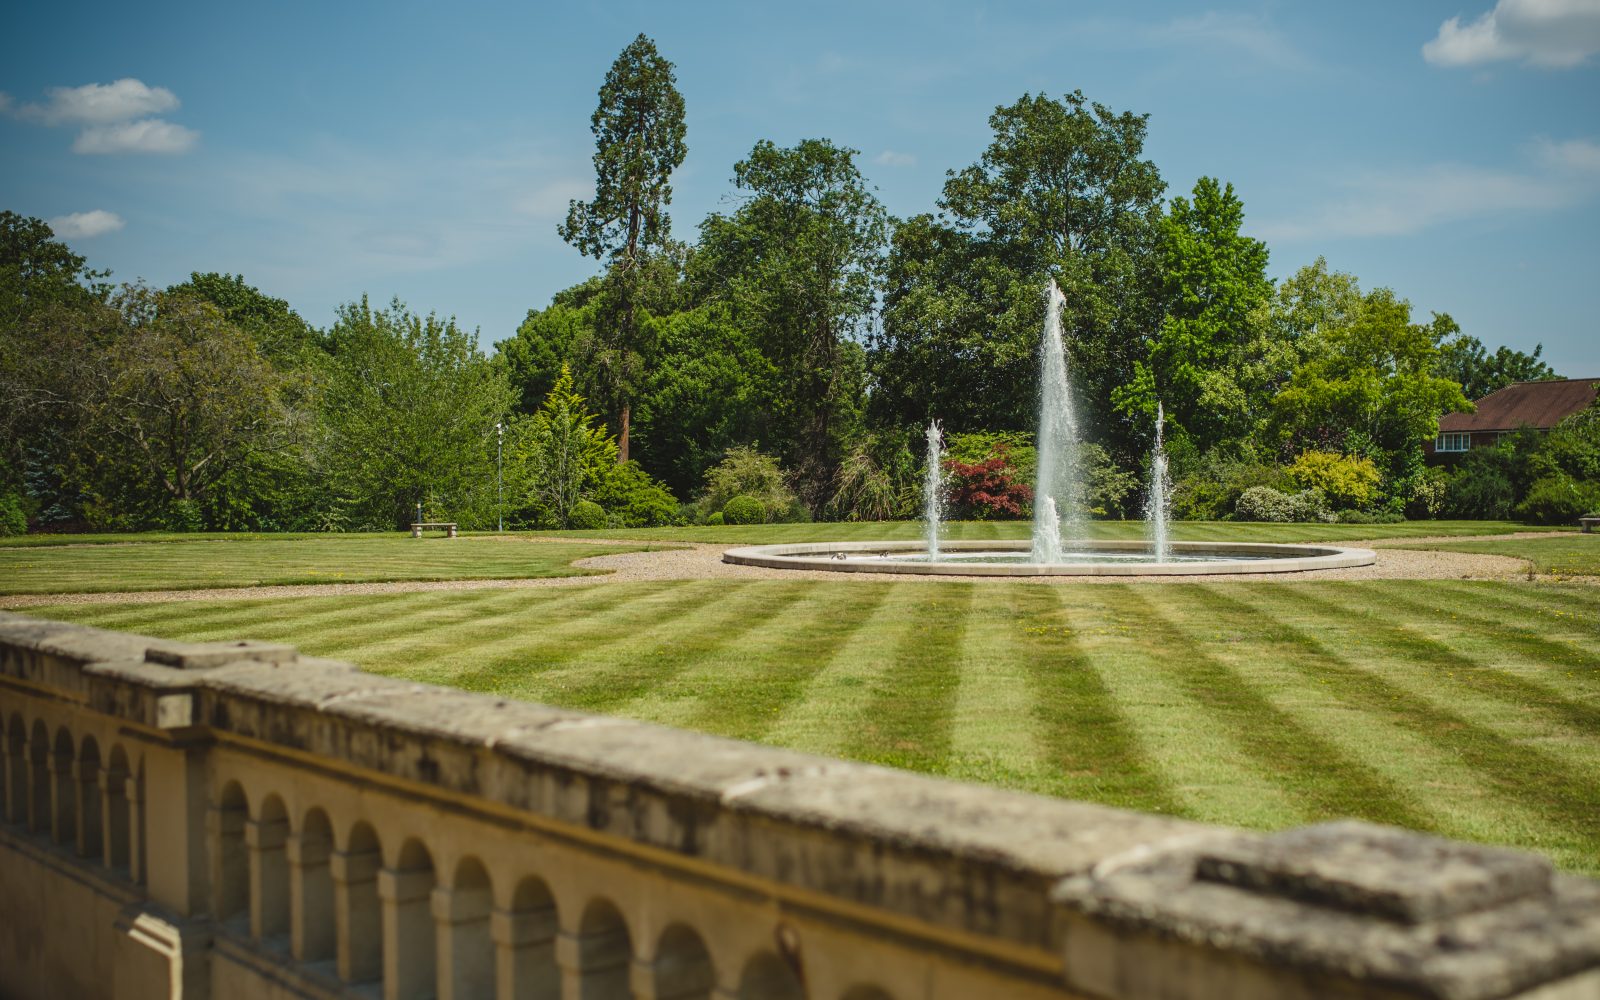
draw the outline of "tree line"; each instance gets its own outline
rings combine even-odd
[[[1438,513],[1445,505],[1442,473],[1424,468],[1419,444],[1436,433],[1439,417],[1510,381],[1555,377],[1539,354],[1483,346],[1443,313],[1421,318],[1389,288],[1366,289],[1318,259],[1277,284],[1267,277],[1268,247],[1243,233],[1244,205],[1230,184],[1206,176],[1175,197],[1144,152],[1148,117],[1091,102],[1080,93],[1026,95],[991,115],[992,139],[973,164],[952,170],[930,212],[891,218],[860,169],[859,152],[818,137],[784,147],[762,139],[732,168],[730,206],[701,219],[692,242],[673,236],[670,177],[688,153],[684,102],[670,64],[642,34],[610,67],[594,115],[596,194],[572,205],[558,233],[600,270],[530,313],[491,353],[452,320],[357,298],[321,330],[239,276],[202,272],[169,289],[113,285],[33,218],[0,214],[0,521],[107,528],[389,529],[406,523],[416,509],[469,526],[603,527],[719,518],[731,498],[746,519],[868,519],[915,516],[920,506],[921,428],[937,417],[950,435],[958,492],[969,469],[1010,501],[962,508],[970,516],[1024,514],[1046,282],[1060,285],[1093,508],[1106,517],[1136,512],[1157,402],[1163,403],[1179,504],[1191,516],[1233,516],[1246,489],[1333,490],[1366,513]],[[1370,487],[1338,493],[1351,476]]]

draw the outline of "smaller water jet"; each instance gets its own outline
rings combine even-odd
[[[945,490],[942,467],[944,455],[942,432],[937,420],[931,420],[926,433],[927,449],[925,480],[925,529],[927,554],[931,562],[939,559],[939,544],[944,514]]]
[[[1169,536],[1171,486],[1163,440],[1164,409],[1158,400],[1155,430],[1155,440],[1151,460],[1150,480],[1145,512],[1150,534],[1152,556],[1157,563],[1167,563],[1171,557],[1171,547]]]

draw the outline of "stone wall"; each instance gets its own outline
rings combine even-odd
[[[1266,836],[938,780],[638,723],[392,680],[272,645],[175,643],[0,614],[0,997],[281,997],[794,998],[853,1000],[1014,997],[1197,998],[1305,997],[1600,998],[1600,883],[1556,874],[1542,858],[1346,822]]]

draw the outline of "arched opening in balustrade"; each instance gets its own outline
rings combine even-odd
[[[7,761],[9,772],[8,798],[5,816],[14,824],[25,824],[27,819],[28,785],[29,772],[27,756],[27,735],[21,714],[12,713],[6,729]]]
[[[288,815],[282,799],[277,794],[268,794],[261,802],[257,818],[247,839],[251,857],[252,934],[258,940],[286,949],[289,930],[289,879],[285,845],[288,832]]]
[[[655,995],[662,1000],[708,1000],[715,983],[714,972],[709,952],[700,936],[694,929],[683,923],[674,923],[663,932],[657,944],[655,960],[652,967]]]
[[[136,837],[136,851],[133,859],[135,882],[140,885],[146,885],[148,878],[148,833],[146,772],[144,758],[140,756],[135,767],[135,773],[133,785],[134,791],[130,805]]]
[[[410,1000],[426,1000],[436,995],[437,937],[431,910],[431,899],[436,880],[432,855],[419,839],[410,838],[402,846],[394,869],[384,873],[385,961],[386,996]]]
[[[511,997],[515,1000],[553,1000],[561,995],[560,969],[555,961],[554,942],[559,927],[554,899],[546,882],[530,875],[518,882],[513,893],[509,915]]]
[[[77,786],[79,821],[77,848],[79,856],[104,858],[102,803],[100,788],[100,755],[97,742],[93,736],[86,735],[80,745],[77,768]]]
[[[850,987],[842,996],[840,1000],[893,1000],[890,994],[881,988],[874,985],[857,984]]]
[[[451,884],[443,895],[446,905],[439,910],[438,933],[442,978],[450,983],[449,996],[453,998],[492,997],[496,991],[496,968],[495,945],[490,935],[490,914],[494,902],[490,878],[483,864],[475,857],[465,857],[457,863]]]
[[[52,763],[54,794],[54,815],[52,827],[53,840],[58,844],[76,847],[78,807],[78,790],[76,786],[75,769],[76,756],[73,735],[64,727],[59,727],[56,733]]]
[[[47,833],[51,825],[50,741],[47,728],[42,720],[35,720],[32,728],[30,749],[31,767],[29,786],[30,790],[28,824],[33,833]]]
[[[250,907],[250,881],[249,864],[244,837],[244,831],[248,816],[247,800],[241,785],[236,781],[230,781],[223,787],[215,808],[217,851],[215,866],[214,906],[217,919],[232,926],[238,933],[247,933]]]
[[[764,951],[751,957],[745,964],[741,974],[737,995],[738,1000],[805,1000],[805,991],[798,978],[787,962],[774,952]]]
[[[295,887],[292,911],[292,952],[297,959],[307,962],[324,962],[336,957],[336,898],[330,867],[330,858],[333,846],[332,824],[324,810],[313,808],[306,813],[299,832],[295,837],[296,849],[291,874]]]
[[[125,875],[130,871],[130,849],[131,815],[127,788],[130,777],[127,752],[119,743],[112,747],[101,778],[104,790],[105,814],[106,860],[109,867]]]
[[[626,997],[630,994],[629,966],[632,956],[631,936],[624,919],[614,904],[605,899],[594,899],[586,907],[581,918],[578,935],[579,993],[581,1000],[608,1000],[615,997]]]
[[[340,978],[351,985],[381,980],[383,973],[383,920],[376,878],[381,865],[380,842],[372,826],[365,822],[358,822],[351,831],[344,850],[335,853],[331,873],[335,884],[338,943],[338,970]]]

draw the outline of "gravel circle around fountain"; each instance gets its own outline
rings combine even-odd
[[[532,579],[477,579],[336,584],[313,584],[209,589],[0,596],[0,608],[13,610],[48,605],[103,604],[311,597],[486,589],[528,589],[698,579],[818,579],[842,585],[894,582],[970,582],[1056,586],[1096,584],[1159,585],[1263,581],[1277,583],[1411,579],[1509,580],[1526,578],[1526,561],[1504,556],[1434,550],[1410,550],[1391,546],[1430,539],[1380,539],[1342,543],[1341,547],[1372,548],[1378,553],[1374,564],[1351,568],[1312,570],[1288,574],[1270,573],[1205,574],[1177,577],[1145,575],[1110,577],[1049,577],[989,578],[960,575],[937,577],[908,574],[852,574],[800,569],[770,569],[724,563],[723,552],[740,546],[721,544],[687,544],[680,548],[616,554],[578,559],[574,566],[604,574]],[[1562,581],[1600,585],[1600,577],[1570,577]],[[1441,537],[1441,542],[1507,535]]]

